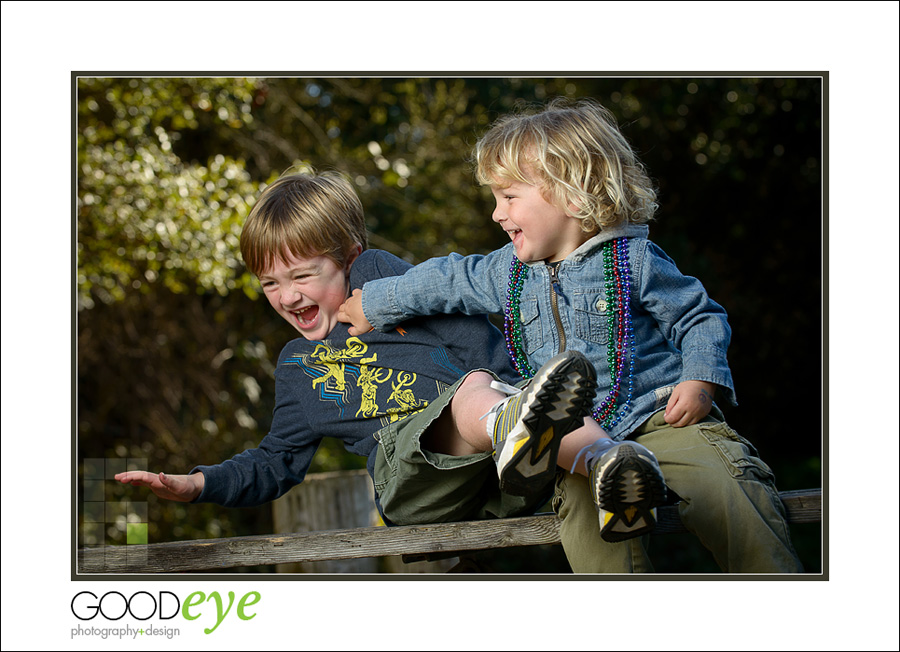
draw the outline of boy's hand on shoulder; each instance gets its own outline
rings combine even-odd
[[[182,502],[191,502],[200,495],[205,484],[205,479],[203,473],[199,473],[187,475],[167,475],[163,473],[156,474],[144,471],[129,471],[114,475],[115,479],[125,484],[149,487],[154,494],[165,499]]]
[[[694,380],[688,380],[678,384],[669,399],[665,412],[665,421],[674,427],[683,427],[695,424],[707,416],[711,409],[716,386],[709,382]]]
[[[362,291],[359,289],[354,289],[350,297],[339,307],[337,318],[340,322],[352,324],[348,331],[350,335],[357,336],[372,331],[373,327],[366,318],[362,308]]]

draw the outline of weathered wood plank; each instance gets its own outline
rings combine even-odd
[[[780,492],[780,496],[787,510],[788,522],[793,523],[815,523],[821,521],[822,513],[822,489],[809,489]]]
[[[78,571],[86,573],[172,573],[284,563],[394,555],[416,555],[559,543],[559,521],[553,513],[520,518],[413,526],[361,528],[320,532],[254,536],[194,541],[79,549],[78,554]],[[821,489],[781,493],[791,523],[817,522],[821,520]],[[676,507],[660,508],[656,534],[684,532]]]
[[[558,522],[552,514],[524,518],[414,526],[361,528],[311,533],[298,533],[141,545],[87,548],[80,551],[80,569],[86,572],[139,573],[177,572],[296,562],[433,552],[558,543]]]

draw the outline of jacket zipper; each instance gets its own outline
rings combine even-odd
[[[558,307],[558,295],[562,295],[562,292],[557,273],[558,265],[549,264],[549,270],[552,289],[551,296],[551,305],[554,318],[558,331],[560,343],[558,354],[566,350],[566,338]]]

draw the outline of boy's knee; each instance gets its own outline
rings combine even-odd
[[[472,371],[465,378],[460,388],[468,390],[474,388],[489,386],[494,379],[490,374],[484,371]]]

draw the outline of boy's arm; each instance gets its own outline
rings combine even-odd
[[[246,450],[219,464],[211,465],[197,465],[190,474],[206,476],[203,491],[195,498],[195,502],[208,502],[230,507],[247,507],[259,505],[276,499],[303,480],[322,436],[313,428],[317,421],[316,408],[321,406],[299,367],[283,364],[290,345],[281,354],[276,372],[276,404],[270,431],[256,448]]]
[[[502,313],[506,279],[512,250],[510,246],[485,256],[461,256],[457,254],[431,259],[413,268],[401,276],[371,281],[365,284],[361,297],[361,312],[366,321],[380,331],[387,331],[412,317],[460,312],[469,315]],[[364,326],[365,322],[359,321],[359,325]]]
[[[158,497],[181,502],[209,502],[229,507],[249,507],[272,501],[303,480],[321,437],[311,427],[317,401],[311,399],[299,369],[281,369],[281,363],[290,344],[282,353],[276,373],[276,405],[271,429],[257,448],[246,450],[221,464],[197,466],[187,475],[170,475],[139,471],[125,472],[115,476],[122,483],[149,487]]]
[[[450,357],[446,362],[451,365],[457,365],[460,375],[469,369],[483,368],[490,369],[506,382],[513,383],[520,379],[509,358],[502,333],[484,316],[466,316],[459,314],[420,318],[414,322],[417,327],[429,331]],[[366,282],[388,277],[400,276],[412,268],[411,264],[387,252],[379,250],[366,250],[358,257],[351,268],[350,282],[353,289],[352,295],[342,307],[344,314],[341,320],[356,324],[355,328],[348,329],[349,335],[358,336],[373,329],[362,311],[360,290]]]
[[[668,403],[667,414],[678,415],[677,422],[685,418],[681,410],[701,418],[708,414],[712,401],[704,402],[707,397],[700,389],[705,389],[708,394],[717,393],[730,403],[736,405],[733,381],[727,358],[727,352],[732,332],[724,308],[709,298],[702,284],[695,278],[683,275],[668,256],[652,242],[644,240],[645,254],[637,257],[640,261],[638,285],[641,305],[655,318],[664,337],[682,354],[682,381],[676,388]],[[684,384],[685,381],[700,381],[709,385]],[[716,391],[711,393],[710,386]]]
[[[306,454],[299,450],[272,452],[272,444],[266,437],[258,448],[245,451],[220,464],[209,466],[197,466],[189,475],[169,475],[144,471],[132,471],[116,474],[115,479],[124,484],[148,487],[158,497],[179,502],[209,502],[229,507],[245,507],[254,506],[276,499],[303,479],[315,446]]]

